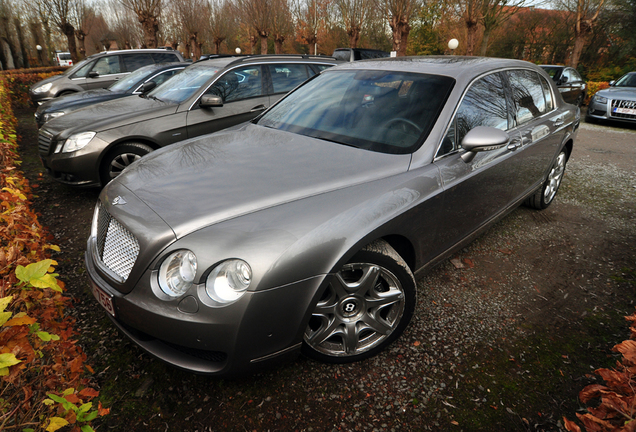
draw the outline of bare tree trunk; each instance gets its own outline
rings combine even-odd
[[[283,45],[286,39],[287,38],[283,35],[276,35],[275,33],[274,38],[274,42],[275,54],[282,54],[283,52]]]
[[[347,33],[349,37],[349,47],[352,48],[357,48],[360,36],[360,32],[361,30],[359,26],[352,26],[352,27],[348,29]]]
[[[138,21],[141,23],[144,35],[144,44],[146,48],[157,48],[157,34],[159,25],[157,17],[151,15],[144,11],[142,11],[138,17]]]
[[[15,46],[11,37],[9,37],[9,21],[8,17],[5,17],[0,20],[1,23],[0,28],[1,33],[0,36],[4,39],[8,53],[5,49],[5,55],[7,62],[7,69],[21,68],[21,63],[18,55],[18,51],[16,46]]]
[[[249,36],[250,46],[250,54],[254,54],[254,50],[256,45],[258,42],[258,37],[256,36],[251,35]]]
[[[73,64],[75,64],[78,62],[76,42],[75,39],[75,30],[73,26],[69,23],[64,23],[62,30],[67,39],[67,43]]]
[[[22,67],[26,68],[30,67],[28,54],[27,52],[21,25],[20,17],[18,16],[14,18],[14,25],[16,28],[17,37],[21,54],[22,62]]]
[[[582,21],[577,24],[577,28],[575,30],[575,38],[573,50],[569,63],[569,66],[576,68],[577,66],[584,48],[587,44],[591,35],[592,29],[590,22]]]
[[[261,45],[261,54],[267,54],[268,52],[268,38],[269,34],[268,32],[260,31],[259,34]]]
[[[393,50],[397,52],[397,56],[405,56],[408,41],[408,37],[410,32],[410,26],[408,17],[390,17],[389,24],[392,30],[393,38]]]
[[[75,35],[77,39],[80,56],[82,59],[86,57],[85,39],[87,34],[81,29],[79,29],[75,31]]]
[[[484,33],[482,39],[480,51],[480,56],[486,56],[488,47],[488,43],[491,31],[492,30],[486,29],[484,29]]]
[[[476,20],[466,19],[467,36],[466,47],[466,56],[473,56],[475,51],[476,40],[478,27]]]
[[[220,54],[220,47],[221,43],[225,40],[225,38],[217,37],[215,38],[214,38],[213,42],[215,46],[215,54]]]

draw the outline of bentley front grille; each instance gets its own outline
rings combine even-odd
[[[97,232],[97,249],[98,257],[106,267],[126,281],[133,267],[139,253],[139,244],[135,236],[115,219],[103,208],[100,205],[98,209]]]

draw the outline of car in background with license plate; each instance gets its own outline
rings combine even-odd
[[[447,56],[443,57],[406,57],[344,63],[311,78],[255,119],[232,128],[165,147],[135,162],[101,191],[84,259],[93,290],[115,325],[142,349],[178,368],[209,375],[244,374],[303,354],[326,363],[344,363],[362,360],[378,354],[402,334],[415,312],[418,289],[415,276],[445,259],[520,204],[543,210],[554,201],[578,132],[580,109],[564,102],[551,79],[537,66],[518,60]]]
[[[590,122],[607,120],[615,122],[636,123],[636,71],[626,74],[617,80],[610,83],[610,88],[600,90],[594,94],[590,101],[586,115],[586,121]]]

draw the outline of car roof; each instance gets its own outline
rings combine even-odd
[[[204,63],[220,67],[224,67],[236,64],[246,64],[265,61],[283,61],[307,63],[318,62],[323,61],[334,64],[339,64],[343,62],[329,56],[298,55],[288,54],[289,55],[281,54],[268,54],[264,55],[235,55],[218,57],[214,57],[197,62],[195,63]]]
[[[452,77],[458,80],[478,76],[484,73],[499,69],[512,68],[527,68],[538,69],[537,65],[521,60],[465,56],[420,56],[418,57],[401,57],[370,59],[353,62],[345,62],[330,70],[357,69],[364,69],[385,70],[405,72],[425,73]]]
[[[144,48],[142,49],[115,50],[111,51],[104,51],[90,55],[86,58],[91,58],[104,55],[111,54],[120,54],[131,53],[135,54],[142,53],[159,53],[172,52],[176,53],[178,52],[172,49],[160,48]]]

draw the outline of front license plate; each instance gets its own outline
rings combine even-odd
[[[115,313],[112,300],[112,296],[108,294],[101,289],[94,283],[91,280],[91,287],[93,294],[99,303],[114,317]]]
[[[636,109],[622,108],[614,108],[613,111],[615,113],[632,115],[636,115]]]

